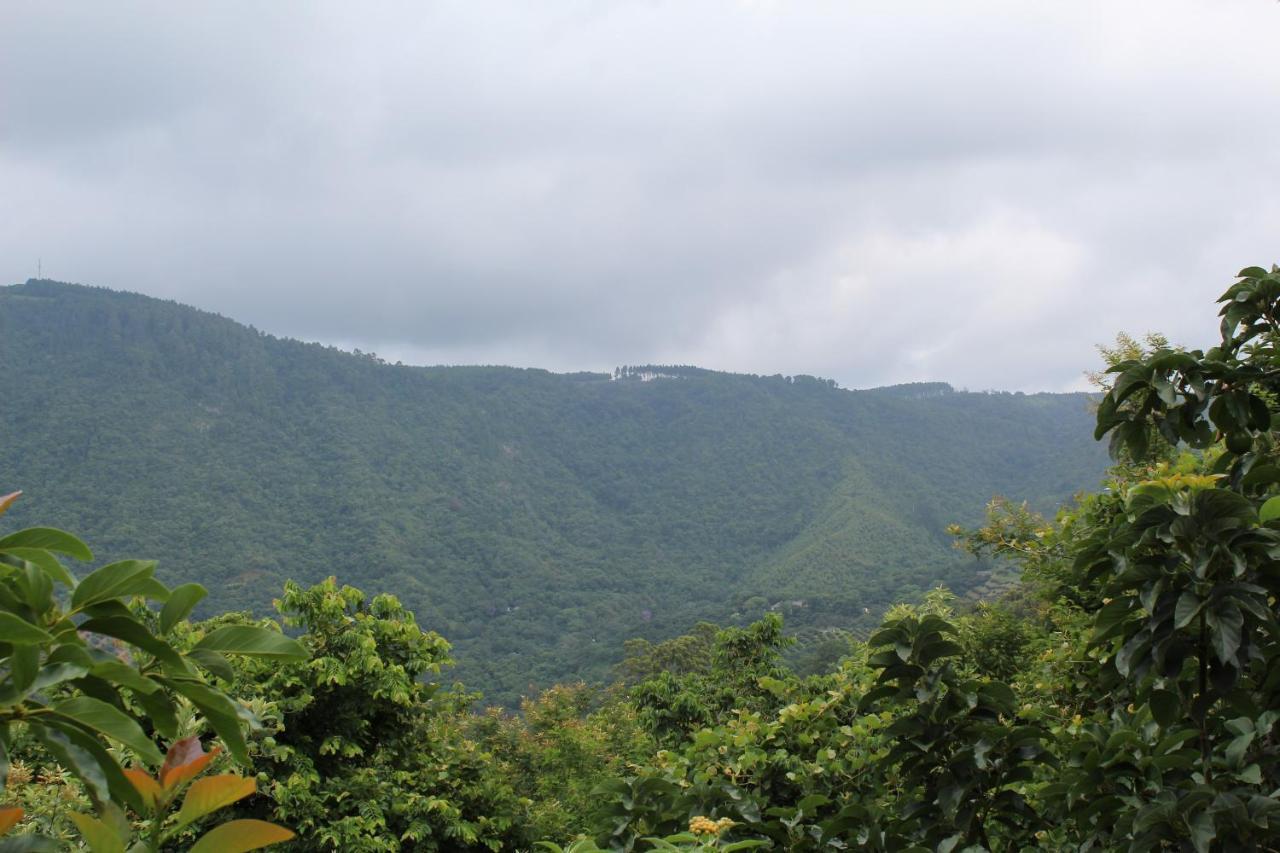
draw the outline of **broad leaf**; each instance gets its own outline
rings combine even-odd
[[[106,823],[88,815],[72,812],[69,816],[76,824],[89,848],[92,853],[125,853],[125,846],[123,840]]]
[[[214,828],[199,839],[188,853],[242,853],[289,840],[294,837],[294,833],[277,825],[258,820],[245,819],[232,821]]]
[[[188,583],[175,588],[171,593],[160,614],[160,634],[166,634],[177,624],[188,617],[193,609],[207,594],[206,588],[196,583]]]
[[[159,775],[160,783],[166,791],[172,791],[199,774],[221,751],[216,747],[207,753],[203,750],[199,737],[192,736],[176,741],[169,749]]]
[[[277,631],[254,626],[225,626],[208,633],[194,648],[240,655],[273,658],[288,660],[305,660],[308,656],[306,649],[298,642]]]
[[[151,583],[156,565],[155,561],[124,560],[101,567],[83,579],[76,588],[71,600],[72,608],[81,610],[94,604],[117,598],[154,591]]]
[[[178,815],[177,827],[184,827],[206,815],[232,804],[256,792],[256,784],[255,780],[230,774],[224,774],[195,780],[189,787]]]
[[[86,696],[78,696],[54,706],[54,711],[88,728],[129,747],[145,762],[159,765],[163,758],[158,749],[134,719],[108,703]]]
[[[6,610],[0,612],[0,641],[16,645],[40,645],[54,643],[54,637],[42,628],[29,622]]]
[[[65,554],[81,561],[87,562],[93,560],[93,555],[87,545],[73,535],[54,528],[37,527],[21,530],[0,538],[0,551],[5,551],[11,548],[38,548]]]

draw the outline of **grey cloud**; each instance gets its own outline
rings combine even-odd
[[[1093,361],[1092,346],[1120,330],[1162,329],[1192,344],[1212,334],[1211,301],[1236,266],[1273,260],[1280,205],[1267,199],[1280,174],[1280,70],[1262,49],[1280,22],[1275,6],[1259,2],[975,3],[590,2],[558,3],[220,4],[199,10],[167,4],[7,5],[0,12],[0,183],[7,201],[0,251],[9,279],[26,277],[40,255],[51,275],[182,299],[280,333],[349,344],[407,360],[509,362],[570,370],[660,359],[757,372],[820,373],[850,385],[941,378],[971,387],[1068,388]]]

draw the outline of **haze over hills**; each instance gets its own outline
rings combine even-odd
[[[16,524],[53,524],[85,536],[103,558],[156,557],[167,583],[196,580],[209,586],[211,611],[239,607],[265,611],[287,577],[310,583],[330,575],[370,592],[392,592],[455,645],[459,678],[508,703],[533,683],[604,676],[630,636],[664,637],[687,630],[698,620],[743,620],[774,607],[787,610],[790,627],[849,626],[942,581],[961,592],[982,581],[982,567],[951,549],[946,524],[977,521],[988,498],[998,493],[1049,509],[1075,491],[1095,485],[1106,464],[1105,450],[1092,440],[1086,395],[965,393],[937,383],[852,392],[811,377],[757,377],[685,368],[642,368],[611,375],[494,367],[415,368],[265,334],[220,316],[134,294],[35,280],[0,290],[0,492],[22,488],[28,495],[10,515]]]

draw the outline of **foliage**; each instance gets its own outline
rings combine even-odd
[[[530,836],[536,838],[565,838],[587,832],[596,802],[595,789],[608,780],[624,775],[630,767],[647,760],[654,752],[653,740],[643,729],[636,708],[616,690],[605,691],[580,683],[556,686],[522,702],[519,716],[508,716],[496,709],[489,709],[474,721],[470,733],[491,753],[501,775],[511,780],[517,793],[529,801]]]
[[[141,816],[143,824],[136,843],[127,848],[138,853],[157,853],[180,841],[193,853],[242,853],[292,839],[295,834],[276,825],[258,820],[234,820],[217,825],[192,840],[192,827],[208,815],[253,794],[256,789],[254,780],[231,774],[201,776],[219,751],[204,752],[198,738],[191,737],[176,741],[170,748],[158,775],[154,777],[137,768],[126,770],[125,774],[143,802]],[[118,809],[109,808],[101,819],[78,813],[70,814],[92,853],[123,853],[134,834],[133,828]],[[168,814],[184,790],[185,795],[176,814]]]
[[[290,582],[276,605],[289,626],[303,630],[299,640],[311,654],[306,661],[278,666],[248,660],[238,665],[241,695],[259,709],[267,727],[253,747],[264,795],[243,811],[246,816],[267,817],[292,826],[298,833],[297,849],[356,851],[400,850],[406,844],[417,850],[495,850],[520,840],[526,823],[525,808],[488,754],[464,734],[466,695],[440,691],[428,680],[449,663],[447,643],[436,633],[422,630],[395,597],[383,594],[367,600],[362,592],[329,579],[309,589]]]
[[[640,636],[656,644],[703,620],[742,626],[774,607],[794,630],[849,628],[865,638],[886,607],[943,583],[964,594],[979,576],[971,562],[954,553],[942,531],[946,521],[977,522],[980,503],[998,492],[1048,511],[1073,491],[1093,484],[1105,466],[1105,453],[1089,439],[1086,395],[963,394],[940,384],[850,392],[813,379],[735,375],[682,369],[655,381],[501,368],[412,368],[275,337],[178,304],[100,289],[36,281],[0,290],[0,480],[36,489],[16,512],[84,533],[106,555],[148,554],[161,560],[176,581],[199,581],[212,591],[196,615],[247,609],[264,616],[286,578],[311,586],[330,574],[369,592],[388,590],[454,645],[457,677],[507,708],[556,681],[606,682],[621,656],[620,639]]]
[[[58,529],[35,527],[0,536],[0,783],[6,783],[13,746],[30,743],[31,755],[47,766],[55,762],[75,776],[97,813],[121,826],[126,808],[145,816],[151,809],[120,762],[126,755],[146,766],[158,766],[165,760],[155,738],[178,739],[180,707],[193,708],[239,761],[248,761],[240,709],[204,675],[228,669],[228,654],[276,661],[299,660],[306,654],[300,645],[276,631],[248,626],[211,632],[184,653],[170,644],[170,638],[205,591],[194,583],[171,590],[154,578],[155,562],[128,560],[101,567],[77,581],[58,558],[62,554],[85,562],[93,558],[86,544]],[[0,497],[0,515],[15,503],[20,493]],[[158,613],[144,607],[147,600],[164,605]]]

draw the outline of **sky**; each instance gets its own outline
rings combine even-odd
[[[641,0],[397,2],[6,3],[0,6],[0,283],[43,276],[176,299],[282,335],[340,345],[415,364],[478,363],[605,371],[622,364],[675,363],[742,372],[821,375],[850,388],[936,380],[975,390],[1077,390],[1117,332],[1159,331],[1187,347],[1213,344],[1217,298],[1241,267],[1280,260],[1280,4],[1271,0],[1004,2]]]

